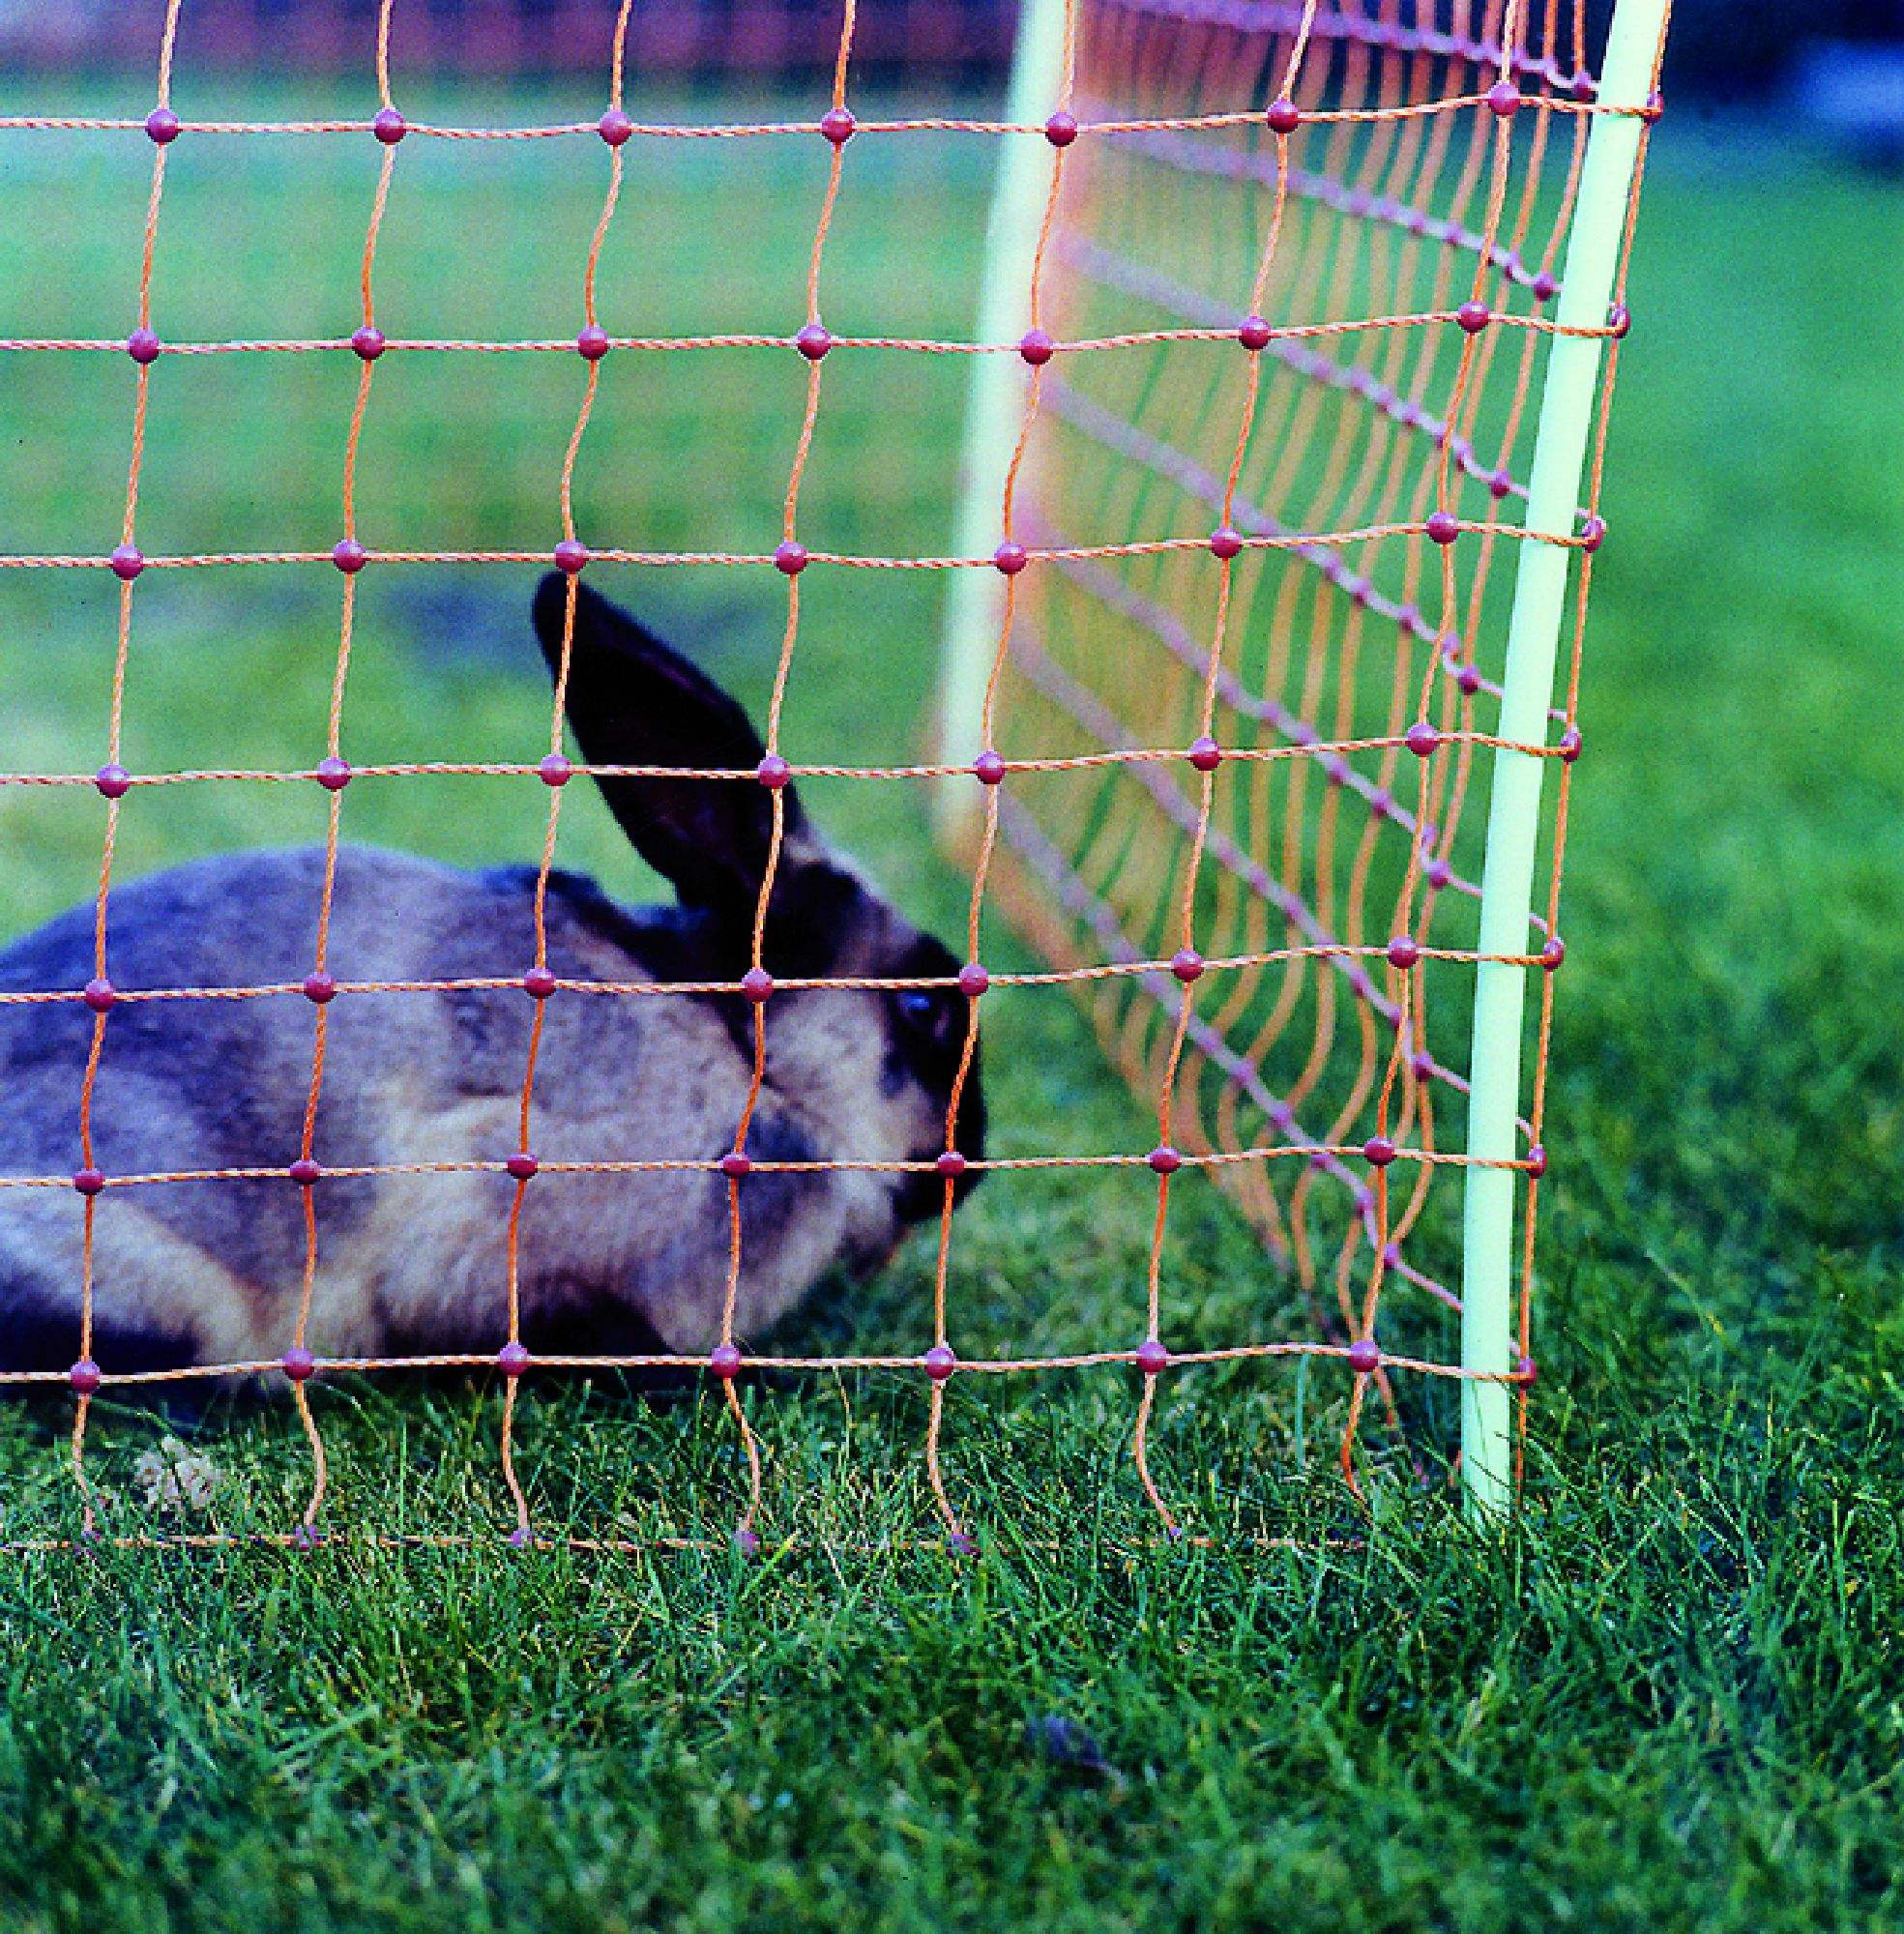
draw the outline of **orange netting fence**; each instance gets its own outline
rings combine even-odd
[[[411,124],[392,89],[390,0],[377,12],[377,110],[365,120],[193,122],[170,105],[181,0],[169,0],[149,118],[0,115],[0,128],[144,132],[153,145],[136,326],[129,337],[9,338],[0,352],[125,352],[137,373],[120,542],[108,554],[4,555],[4,569],[110,571],[120,581],[107,756],[98,773],[0,774],[7,785],[95,787],[106,803],[88,986],[0,992],[5,1005],[81,1004],[93,1013],[73,1175],[0,1175],[0,1189],[76,1190],[84,1209],[81,1317],[70,1369],[0,1372],[0,1384],[70,1385],[85,1537],[98,1536],[85,1456],[90,1401],[103,1387],[273,1372],[287,1379],[308,1442],[313,1480],[291,1543],[319,1538],[327,1457],[307,1387],[316,1374],[464,1365],[502,1372],[501,1463],[518,1544],[541,1540],[513,1456],[517,1387],[528,1367],[705,1367],[719,1381],[749,1476],[736,1540],[756,1544],[761,1451],[734,1380],[745,1369],[915,1369],[931,1393],[924,1463],[949,1541],[972,1544],[940,1460],[950,1377],[1127,1363],[1142,1373],[1134,1463],[1163,1527],[1179,1527],[1147,1464],[1146,1436],[1159,1377],[1192,1363],[1298,1355],[1339,1360],[1353,1380],[1343,1471],[1369,1393],[1392,1412],[1392,1372],[1530,1384],[1527,1327],[1567,781],[1605,416],[1603,380],[1587,498],[1566,534],[1530,531],[1517,518],[1543,356],[1558,337],[1618,340],[1626,313],[1563,326],[1553,311],[1592,129],[1609,116],[1648,124],[1656,106],[1598,100],[1580,9],[1550,0],[1369,0],[1368,9],[1233,0],[1067,0],[1051,7],[1060,55],[1047,117],[856,119],[849,105],[857,7],[839,13],[831,103],[810,119],[719,125],[638,122],[623,106],[629,0],[620,0],[602,117],[543,128]],[[1068,984],[1087,1003],[1110,1055],[1158,1110],[1153,1150],[991,1158],[994,1168],[1149,1167],[1157,1179],[1145,1335],[1065,1357],[958,1358],[948,1296],[959,1098],[976,1060],[981,1005],[1000,987]],[[152,330],[153,263],[172,142],[205,133],[319,135],[381,143],[381,169],[362,250],[362,325],[346,339],[167,342]],[[775,820],[747,975],[734,983],[571,982],[552,972],[543,917],[568,778],[582,774],[766,785]],[[114,845],[124,802],[144,788],[212,778],[311,779],[330,797],[322,897],[308,976],[300,983],[139,989],[109,978]],[[335,569],[342,596],[326,753],[308,772],[127,772],[120,747],[136,587],[144,572],[263,563]],[[366,567],[543,562],[565,572],[570,590],[546,757],[535,763],[347,764],[340,740],[358,576]],[[607,172],[573,339],[492,342],[388,337],[378,324],[374,271],[387,200],[406,141],[600,141]],[[563,755],[563,702],[580,573],[593,562],[780,571],[787,615],[758,770],[585,766]],[[585,541],[571,492],[604,355],[719,347],[806,359],[806,399],[775,551],[649,551]],[[530,964],[521,977],[358,982],[333,976],[329,946],[343,802],[353,777],[509,775],[548,787]],[[358,444],[384,355],[470,350],[580,356],[586,374],[561,477],[562,542],[548,549],[377,550],[360,542],[354,506]],[[1035,145],[1049,165],[1026,283],[1029,328],[1005,341],[833,335],[821,315],[826,244],[856,143],[941,131]],[[137,544],[149,383],[167,357],[289,352],[356,356],[360,364],[335,548],[145,556]],[[807,261],[806,324],[791,335],[611,337],[597,318],[596,265],[625,185],[651,142],[824,140],[831,163]],[[989,551],[879,557],[808,548],[801,539],[801,489],[831,356],[868,347],[998,360],[1025,373]],[[789,777],[964,787],[952,828],[973,864],[965,965],[954,980],[776,980],[764,948]],[[533,1355],[521,1318],[523,1202],[545,1171],[711,1170],[726,1178],[729,1296],[712,1357]],[[1000,597],[971,743],[908,768],[788,763],[779,735],[807,571],[930,571],[981,577]],[[931,1345],[922,1356],[790,1357],[748,1351],[735,1330],[747,1176],[798,1167],[918,1170],[944,1178]],[[122,1190],[268,1180],[301,1189],[306,1242],[297,1320],[280,1358],[123,1373],[94,1362],[95,1224]],[[96,1163],[93,1099],[114,1011],[140,1002],[302,997],[315,1024],[301,1144],[293,1164],[108,1175]],[[749,999],[753,1078],[726,1155],[539,1163],[529,1140],[547,1002],[582,994],[646,999],[714,992]],[[317,1133],[333,1000],[518,989],[534,1003],[515,1149],[486,1160],[327,1166]],[[956,988],[969,1011],[938,1160],[777,1163],[747,1153],[777,991],[913,985]],[[311,1315],[324,1262],[316,1202],[330,1179],[479,1171],[513,1179],[493,1353],[326,1357]],[[1391,1304],[1457,1306],[1447,1235],[1418,1257],[1443,1173],[1483,1161],[1526,1183],[1519,1363],[1500,1375],[1376,1340]],[[1313,1333],[1216,1348],[1172,1347],[1162,1256],[1174,1177],[1201,1168],[1225,1187],[1312,1294]],[[1471,934],[1481,846],[1467,805],[1479,754],[1535,756],[1558,771],[1549,892],[1517,950],[1479,952]],[[1477,1157],[1448,1144],[1467,1011],[1449,978],[1492,961],[1541,980],[1532,1095],[1511,1157]],[[1572,670],[1540,740],[1490,733],[1507,595],[1496,560],[1533,542],[1578,559]],[[1052,958],[1049,970],[1004,974],[980,964],[995,907]]]

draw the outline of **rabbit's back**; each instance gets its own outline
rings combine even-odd
[[[97,1303],[105,1329],[138,1336],[126,1365],[276,1354],[286,1340],[304,1273],[304,1201],[285,1172],[302,1152],[318,1012],[301,989],[315,958],[322,851],[222,856],[113,889],[106,963],[118,997],[107,1021],[92,1099],[93,1163],[109,1178],[190,1175],[206,1179],[110,1186],[97,1217]],[[494,1338],[511,1181],[495,1171],[354,1177],[335,1170],[500,1160],[520,1145],[519,1110],[536,1006],[520,983],[535,955],[534,871],[466,873],[399,854],[346,848],[338,854],[326,966],[347,988],[326,1007],[327,1044],[312,1147],[319,1165],[319,1341],[332,1351],[483,1347]],[[638,1160],[716,1152],[737,1110],[742,1060],[710,1003],[566,997],[547,1005],[532,1129],[545,1159]],[[695,1173],[618,1177],[613,1207],[599,1201],[606,1177],[551,1177],[524,1223],[539,1268],[590,1294],[634,1271],[696,1283],[716,1274],[704,1231],[718,1224],[715,1177]],[[73,1000],[0,1006],[0,1174],[63,1179],[81,1167],[80,1099],[96,1016]],[[82,1205],[71,1188],[0,1188],[0,1355],[17,1365],[54,1368],[73,1360]],[[554,876],[545,914],[549,965],[566,980],[628,981],[669,971],[670,915],[659,909],[646,960],[641,922],[573,876]],[[0,952],[0,991],[75,991],[95,976],[92,909],[79,907]],[[164,989],[282,988],[221,999],[136,999]],[[496,987],[406,990],[403,983],[485,981]]]
[[[285,1165],[297,1155],[311,1070],[316,1011],[300,991],[314,963],[324,854],[313,849],[218,856],[114,888],[109,900],[106,967],[119,998],[106,1028],[93,1108],[96,1163],[109,1174]],[[518,975],[533,954],[532,901],[513,874],[473,875],[399,854],[346,848],[338,853],[327,965],[337,981],[394,982]],[[12,1104],[0,1114],[0,1170],[13,1174],[69,1172],[79,1165],[78,1099],[95,1028],[92,1011],[70,1001],[0,1005],[0,1072]],[[338,1088],[368,1072],[353,1052],[366,1023],[373,1023],[379,1058],[391,1072],[437,1073],[448,1044],[438,1003],[397,995],[345,999],[330,1011]],[[82,905],[0,952],[0,991],[75,992],[95,976],[93,909]],[[319,1120],[337,1163],[376,1158],[365,1143],[376,1125],[334,1092]],[[148,992],[272,987],[287,992],[203,999],[141,999]]]

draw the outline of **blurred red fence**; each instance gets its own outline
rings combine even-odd
[[[801,78],[831,67],[837,40],[837,0],[638,0],[630,19],[627,66],[630,78]],[[393,23],[392,62],[408,72],[430,68],[501,76],[574,70],[600,73],[607,65],[615,10],[599,0],[429,0],[397,11]],[[190,70],[282,68],[318,74],[360,72],[376,19],[373,0],[192,0],[180,16],[180,58]],[[1003,74],[1017,12],[1011,0],[868,0],[860,8],[855,72],[893,78],[985,80]],[[143,65],[162,27],[163,0],[37,0],[24,5],[0,0],[0,61],[13,68]]]

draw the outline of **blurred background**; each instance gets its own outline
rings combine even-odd
[[[1811,0],[1798,8],[1778,0],[1683,0],[1675,9],[1667,79],[1676,97],[1716,107],[1765,110],[1778,102],[1895,158],[1900,138],[1896,55],[1904,21],[1897,0]],[[714,84],[809,76],[830,67],[838,8],[830,0],[650,0],[631,15],[629,55],[633,73]],[[467,75],[545,74],[604,65],[612,10],[590,0],[427,0],[397,10],[395,44],[403,67],[437,66]],[[183,13],[183,59],[241,70],[260,64],[337,75],[359,71],[376,14],[375,0],[193,0]],[[879,78],[981,87],[997,85],[1009,62],[1017,9],[1013,0],[870,0],[861,8],[854,67]],[[155,42],[162,8],[156,0],[0,0],[0,55],[19,67],[138,64]],[[1610,0],[1592,0],[1589,28],[1597,42]]]

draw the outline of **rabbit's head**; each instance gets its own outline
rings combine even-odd
[[[944,945],[904,919],[855,866],[820,840],[792,783],[772,789],[755,777],[718,779],[596,775],[603,798],[636,851],[674,887],[680,909],[643,946],[660,979],[738,982],[751,965],[757,906],[773,841],[775,790],[780,802],[781,835],[762,941],[762,963],[776,983],[764,1011],[768,1080],[802,1130],[803,1154],[825,1160],[934,1162],[946,1147],[946,1122],[967,1038],[971,1002],[953,983],[961,963]],[[577,581],[572,628],[565,623],[571,582],[552,573],[540,585],[533,609],[539,641],[561,689],[570,727],[588,765],[756,772],[766,750],[740,703],[625,611]],[[849,1248],[868,1260],[889,1249],[906,1226],[939,1213],[946,1186],[935,1172],[869,1172],[849,1180],[858,1198]],[[976,1053],[960,1090],[953,1146],[971,1161],[982,1157],[984,1111]],[[798,988],[777,983],[810,979],[870,981],[931,979],[948,983],[924,988]],[[744,999],[718,997],[737,1048],[752,1059],[753,1019]],[[978,1179],[968,1170],[956,1185],[961,1197]]]

